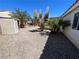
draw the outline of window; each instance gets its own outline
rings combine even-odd
[[[72,28],[75,29],[79,30],[79,12],[74,15],[74,19]]]

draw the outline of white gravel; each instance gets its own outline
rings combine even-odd
[[[22,29],[20,29],[19,33],[12,35],[0,35],[0,59],[39,59],[40,55],[41,55],[44,48],[46,42],[48,38],[48,35],[42,35],[44,36],[40,35],[40,32],[31,32],[28,30],[36,29],[39,27],[29,27],[27,26],[26,28]]]

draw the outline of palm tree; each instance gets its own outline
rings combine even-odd
[[[48,20],[49,16],[49,6],[47,6],[46,9],[46,14],[44,16],[44,22],[46,22]]]
[[[45,17],[41,17],[41,21],[40,24],[41,22],[40,27],[41,31],[43,31],[45,27],[45,24],[49,17],[49,11],[47,12],[46,13],[44,16]],[[44,15],[40,14],[40,16],[42,16]]]
[[[49,16],[49,12],[47,12],[44,16],[44,22],[46,22],[48,20]]]
[[[34,20],[35,24],[38,24],[39,22],[39,14],[38,10],[34,10]]]
[[[12,17],[13,18],[18,21],[18,25],[20,28],[24,28],[25,26],[25,22],[27,22],[28,17],[28,13],[25,11],[19,10],[21,9],[16,9],[14,13],[13,11],[11,15]]]
[[[49,15],[49,11],[48,9],[46,13],[43,18],[43,13],[36,10],[34,10],[34,19],[36,22],[40,27],[41,31],[43,31],[45,26],[45,23],[48,19]]]

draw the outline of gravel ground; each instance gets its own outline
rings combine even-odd
[[[42,55],[41,55],[40,59],[79,59],[79,48],[78,50],[74,44],[73,46],[73,43],[66,37],[64,37],[66,36],[61,33],[53,33],[51,32],[48,39],[43,51]]]
[[[36,29],[39,27],[29,27],[27,26],[26,28],[22,29],[20,29],[19,33],[12,35],[0,35],[0,59],[39,59],[40,55],[41,55],[43,50],[48,37],[48,35],[41,35],[40,32],[31,32],[28,30]]]

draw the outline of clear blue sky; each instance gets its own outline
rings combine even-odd
[[[61,16],[73,3],[77,0],[0,0],[0,10],[12,10],[12,11],[16,9],[17,8],[19,8],[25,10],[32,16],[33,16],[33,10],[35,9],[40,10],[41,9],[44,14],[46,10],[45,10],[48,5],[50,8],[50,17],[56,17]]]

